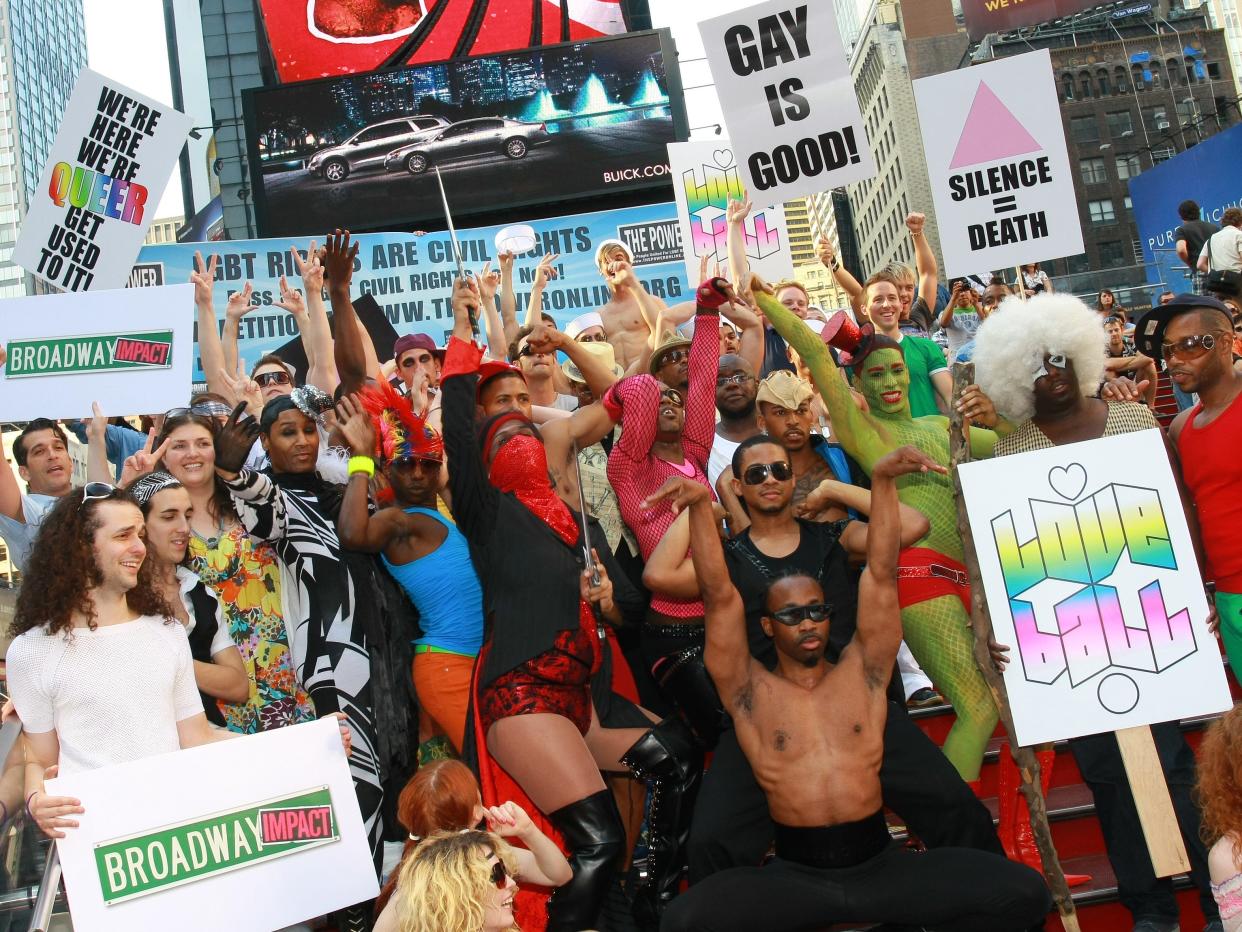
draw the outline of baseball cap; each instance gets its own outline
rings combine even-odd
[[[1176,296],[1167,304],[1155,307],[1143,315],[1139,320],[1134,331],[1134,339],[1136,347],[1140,352],[1152,359],[1160,359],[1164,332],[1170,321],[1184,313],[1201,308],[1209,308],[1219,311],[1232,320],[1232,314],[1228,306],[1218,299],[1210,296],[1184,293]]]
[[[428,351],[438,360],[443,361],[445,354],[445,349],[438,347],[429,335],[423,333],[405,334],[398,338],[394,345],[393,352],[393,358],[399,360],[404,353],[415,349],[422,349]]]
[[[489,382],[500,375],[516,375],[525,383],[526,379],[524,374],[520,368],[501,360],[489,359],[481,363],[478,370],[479,379],[476,389],[476,398],[480,395],[482,388]]]

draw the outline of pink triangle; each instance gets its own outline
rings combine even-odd
[[[1022,125],[984,81],[979,85],[949,168],[954,169],[1038,151],[1043,148]]]

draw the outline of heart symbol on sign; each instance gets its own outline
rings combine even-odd
[[[1075,463],[1067,467],[1055,467],[1048,473],[1048,482],[1052,489],[1060,496],[1070,501],[1075,501],[1081,494],[1087,483],[1087,474],[1085,468],[1080,464]]]
[[[731,149],[719,149],[714,151],[713,155],[713,159],[719,168],[724,169],[730,168],[734,163],[734,157]]]

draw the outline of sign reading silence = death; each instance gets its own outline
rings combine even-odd
[[[775,204],[871,177],[876,173],[832,3],[772,0],[699,23],[706,55],[733,150],[755,204]]]
[[[929,176],[948,276],[971,274],[981,268],[1004,268],[1082,253],[1082,232],[1049,53],[1044,50],[918,80],[914,86]]]

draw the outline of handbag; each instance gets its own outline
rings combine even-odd
[[[1212,252],[1211,241],[1223,231],[1220,231],[1209,238],[1207,245],[1208,253],[1209,270],[1204,282],[1204,290],[1209,293],[1220,294],[1236,297],[1242,292],[1242,272],[1226,269],[1217,270],[1212,268]]]

